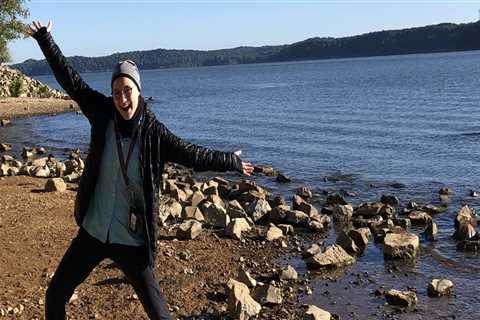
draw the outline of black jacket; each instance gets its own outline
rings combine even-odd
[[[174,162],[193,168],[197,171],[235,171],[242,172],[242,166],[240,158],[234,154],[211,150],[186,142],[173,134],[160,122],[156,119],[154,114],[144,105],[144,119],[140,133],[141,150],[140,155],[141,170],[144,182],[144,192],[146,207],[144,218],[146,227],[146,241],[149,254],[150,263],[153,267],[156,254],[156,242],[157,220],[159,205],[159,192],[163,169],[166,162]],[[68,62],[54,41],[51,35],[45,28],[41,28],[34,36],[38,43],[58,82],[74,101],[76,101],[91,124],[91,140],[83,174],[80,181],[75,206],[75,214],[76,223],[80,226],[88,208],[91,196],[94,191],[99,174],[100,164],[105,143],[105,135],[108,122],[113,118],[116,111],[112,98],[90,88]],[[142,98],[140,103],[144,103]]]

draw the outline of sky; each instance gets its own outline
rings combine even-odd
[[[446,22],[459,23],[475,22],[479,19],[480,1],[332,1],[310,0],[299,1],[269,0],[252,1],[246,0],[201,1],[189,0],[180,1],[142,0],[136,1],[128,0],[29,0],[26,5],[30,12],[29,20],[40,20],[45,24],[51,19],[54,23],[52,33],[57,43],[66,56],[101,56],[119,52],[162,48],[173,49],[196,49],[205,50],[231,48],[241,46],[254,46],[288,44],[314,37],[341,37],[376,31],[414,27]],[[30,38],[13,41],[9,45],[13,63],[22,62],[27,59],[43,59],[42,53],[34,41]]]

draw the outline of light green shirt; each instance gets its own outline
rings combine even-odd
[[[90,201],[88,209],[82,225],[87,232],[94,237],[104,243],[114,243],[126,245],[138,246],[145,245],[144,232],[141,228],[135,233],[130,230],[128,226],[128,214],[130,207],[125,182],[122,173],[117,153],[117,149],[114,124],[111,120],[107,127],[105,144],[100,166],[99,176],[97,182],[94,193]],[[128,169],[129,184],[134,196],[135,206],[144,210],[144,203],[143,180],[141,174],[141,165],[139,156],[140,148],[138,141],[134,148],[129,162]],[[131,139],[122,137],[122,145],[124,157],[126,157]],[[136,218],[142,220],[144,216],[143,211]]]

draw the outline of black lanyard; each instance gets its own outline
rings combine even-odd
[[[128,189],[129,184],[128,173],[128,165],[135,145],[137,141],[138,136],[143,118],[143,113],[139,120],[135,127],[134,131],[132,134],[130,144],[128,150],[126,161],[124,160],[123,145],[122,147],[121,137],[117,122],[117,115],[115,114],[114,124],[116,137],[117,150],[118,158],[125,183]]]

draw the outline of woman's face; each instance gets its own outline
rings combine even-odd
[[[134,82],[130,78],[126,77],[120,77],[115,79],[112,85],[112,94],[114,103],[117,110],[123,118],[123,119],[128,120],[132,119],[138,107],[138,103],[140,92]]]

